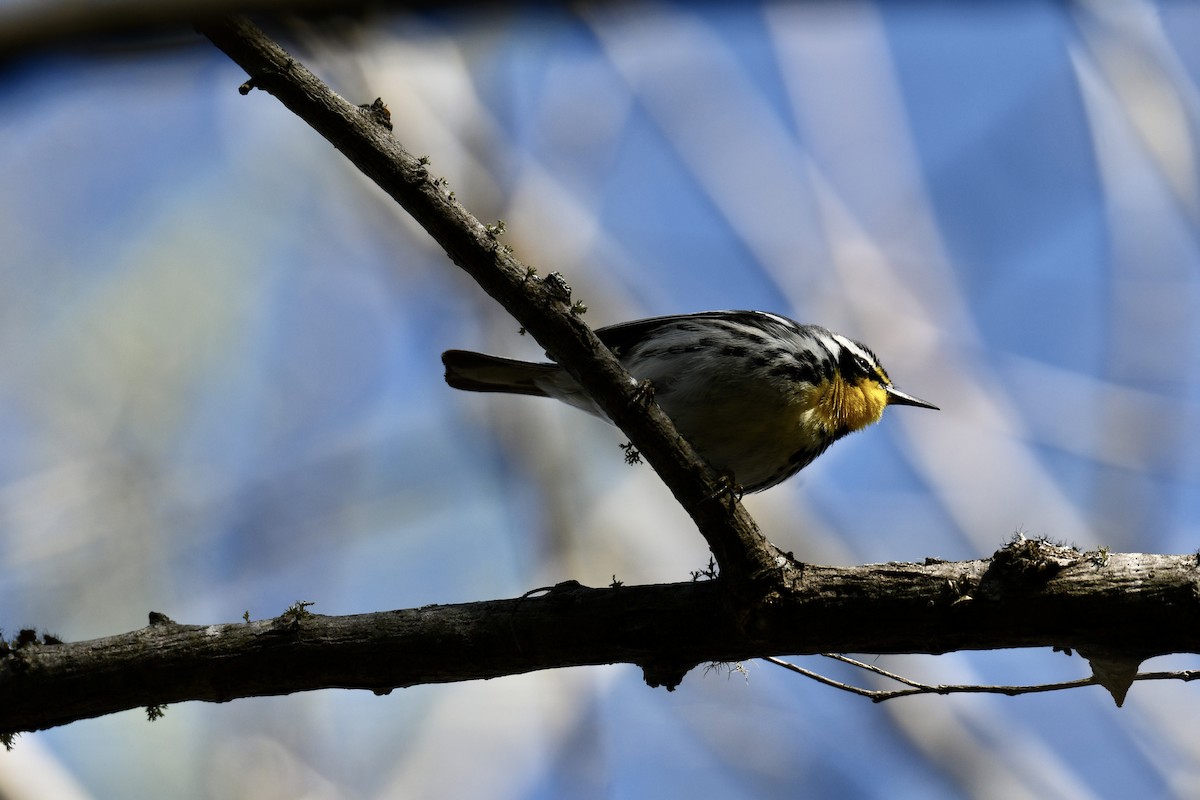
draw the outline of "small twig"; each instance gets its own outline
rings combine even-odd
[[[801,667],[776,657],[767,657],[763,660],[816,681],[825,685],[858,695],[874,699],[879,691],[866,689],[832,679],[810,670]]]
[[[1140,673],[1134,678],[1138,681],[1159,680],[1176,680],[1187,682],[1200,679],[1200,670],[1183,670],[1179,671],[1163,671]]]
[[[1077,688],[1099,684],[1093,677],[1050,684],[1026,685],[984,685],[924,684],[846,657],[829,654],[821,654],[900,682],[911,688],[894,690],[872,690],[834,680],[775,657],[766,657],[766,661],[829,686],[860,696],[866,697],[877,703],[901,697],[929,694],[945,695],[955,693],[991,693],[1012,696]]]
[[[841,654],[833,653],[821,653],[822,657],[829,658],[868,671],[909,686],[916,687],[924,687],[925,685],[918,682],[895,673],[890,672],[875,665],[860,661]]]
[[[1064,690],[1099,684],[1094,678],[1089,678],[1050,684],[1014,686],[994,685],[952,685],[940,684],[893,691],[881,691],[871,699],[875,702],[880,702],[901,697],[924,694],[981,693],[1001,694],[1011,696]]]
[[[1025,685],[926,684],[840,654],[822,652],[821,656],[839,661],[903,684],[911,688],[894,690],[878,689],[868,689],[832,679],[776,657],[765,657],[766,661],[828,686],[870,699],[876,703],[901,697],[930,694],[945,695],[955,693],[989,693],[1013,696],[1071,689],[1101,684],[1093,677],[1047,684]],[[1200,679],[1200,670],[1182,670],[1139,673],[1134,681],[1165,680],[1191,681]]]

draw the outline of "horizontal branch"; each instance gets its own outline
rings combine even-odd
[[[160,617],[154,625],[126,634],[71,645],[27,642],[7,652],[0,663],[0,732],[35,730],[127,709],[193,700],[217,701],[326,688],[359,688],[381,692],[412,685],[481,679],[570,666],[628,663],[642,667],[648,683],[673,688],[694,665],[778,655],[832,652],[939,653],[953,650],[1048,646],[1137,662],[1159,654],[1200,651],[1197,556],[1087,553],[1022,539],[985,560],[848,567],[802,566],[793,585],[749,618],[718,581],[590,589],[571,582],[524,598],[336,617],[312,615],[298,607],[273,620],[217,625],[180,625]]]

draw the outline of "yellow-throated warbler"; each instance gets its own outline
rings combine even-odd
[[[717,311],[638,320],[597,329],[596,336],[613,351],[633,378],[650,381],[655,399],[697,451],[712,467],[728,476],[748,493],[777,485],[806,466],[842,436],[879,421],[886,405],[907,405],[936,409],[934,405],[897,390],[873,353],[866,346],[816,325],[803,325],[776,314],[751,311]],[[449,386],[470,391],[511,393],[551,397],[604,418],[602,412],[564,369],[554,363],[532,363],[453,349],[442,354]]]

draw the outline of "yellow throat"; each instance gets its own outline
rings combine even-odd
[[[849,433],[878,422],[888,401],[888,394],[877,380],[863,378],[849,382],[836,373],[830,381],[816,388],[815,414],[831,433]]]

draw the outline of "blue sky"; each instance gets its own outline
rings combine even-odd
[[[530,10],[374,18],[352,42],[310,28],[286,45],[346,98],[388,102],[399,141],[424,156],[479,219],[507,221],[506,241],[539,272],[562,271],[596,326],[654,314],[757,307],[824,325],[871,344],[901,388],[941,405],[941,413],[894,408],[878,426],[841,442],[796,478],[746,502],[768,537],[806,561],[843,564],[987,556],[1018,530],[1092,548],[1181,553],[1200,548],[1200,476],[1192,450],[1200,431],[1197,135],[1200,14],[1190,3],[848,3],[621,6],[569,14]],[[705,545],[649,469],[622,463],[619,433],[575,411],[532,399],[459,394],[442,384],[439,352],[453,346],[535,358],[540,349],[338,153],[264,93],[237,94],[243,73],[201,40],[184,49],[47,55],[13,64],[0,77],[0,559],[0,628],[40,627],[74,641],[136,629],[153,609],[195,624],[274,616],[299,599],[330,615],[503,597],[568,578],[594,585],[684,580],[707,561]],[[742,675],[694,671],[674,694],[645,688],[635,667],[618,665],[373,695],[336,692],[175,707],[152,725],[137,711],[28,736],[0,761],[0,789],[23,779],[66,796],[285,796],[660,797],[683,791],[697,797],[1182,796],[1195,789],[1200,759],[1186,684],[1136,685],[1119,711],[1099,688],[1044,696],[925,698],[876,706],[753,661]],[[1038,650],[877,659],[883,667],[927,681],[1029,683],[1086,676],[1083,660]],[[868,680],[843,666],[805,658],[803,664],[847,680]]]

